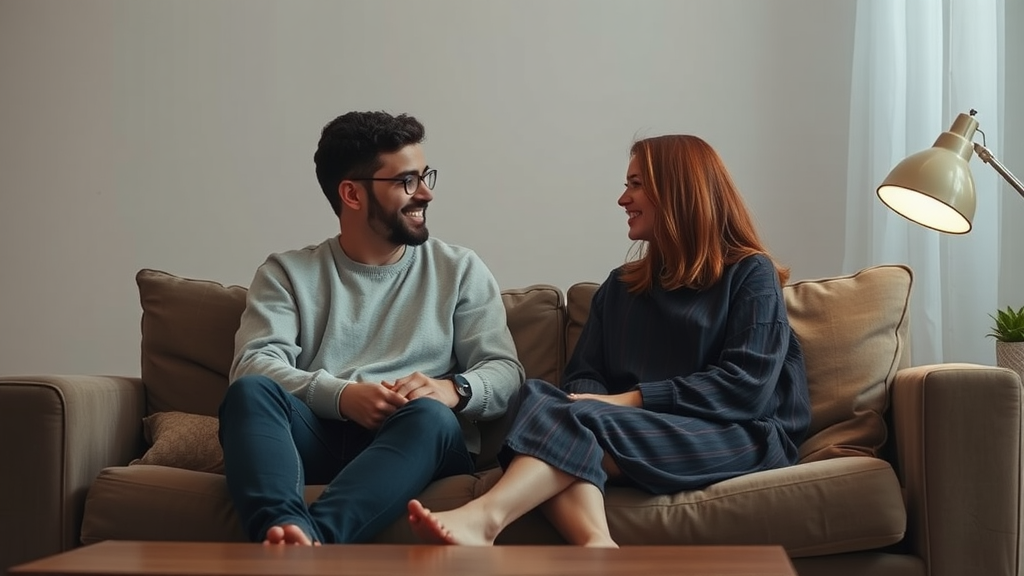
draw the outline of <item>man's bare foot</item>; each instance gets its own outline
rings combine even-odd
[[[294,524],[289,524],[282,526],[274,526],[268,529],[266,537],[264,541],[264,545],[290,545],[313,546],[320,546],[320,542],[315,542],[310,539],[300,527]]]
[[[471,509],[469,505],[449,511],[434,513],[427,509],[417,500],[411,500],[408,504],[410,526],[417,538],[426,543],[486,546],[493,545],[495,537],[500,529],[488,525],[482,511]]]

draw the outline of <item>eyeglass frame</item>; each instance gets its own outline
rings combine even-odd
[[[430,169],[421,175],[414,173],[409,173],[402,177],[382,178],[353,178],[353,180],[374,181],[384,181],[403,182],[404,193],[410,196],[416,192],[421,182],[425,185],[428,190],[432,190],[436,184],[437,173],[437,169]],[[410,190],[411,185],[413,186]]]

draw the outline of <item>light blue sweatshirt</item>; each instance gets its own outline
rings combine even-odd
[[[319,418],[340,419],[339,397],[348,382],[390,382],[418,371],[435,378],[462,372],[474,390],[471,401],[459,414],[469,450],[479,452],[479,435],[471,421],[497,418],[507,410],[509,400],[525,377],[507,323],[499,288],[488,268],[473,251],[431,238],[420,246],[408,246],[399,262],[382,266],[363,265],[350,259],[342,250],[337,236],[315,246],[271,255],[257,270],[247,296],[247,302],[235,340],[235,354],[230,375],[231,382],[246,374],[264,374],[307,403]]]

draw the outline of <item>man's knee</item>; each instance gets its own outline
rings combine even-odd
[[[400,408],[386,420],[382,429],[392,427],[400,427],[420,437],[425,438],[434,434],[448,439],[462,442],[462,435],[461,426],[454,412],[449,407],[438,401],[428,398],[419,398],[409,402]]]
[[[255,402],[265,401],[283,391],[275,381],[268,377],[261,375],[247,375],[239,378],[229,385],[219,408],[219,413],[222,418],[227,410],[243,409]]]
[[[451,408],[436,400],[429,398],[420,398],[410,401],[396,411],[394,415],[401,415],[408,418],[418,420],[435,425],[440,422],[450,422],[457,425],[457,419]]]

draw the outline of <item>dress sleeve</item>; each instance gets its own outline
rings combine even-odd
[[[791,328],[788,323],[784,299],[773,266],[762,266],[757,268],[732,289],[722,348],[716,359],[711,359],[705,369],[661,381],[641,382],[638,386],[642,394],[644,407],[654,411],[678,414],[710,420],[729,421],[747,421],[768,416],[777,383],[789,353]]]

